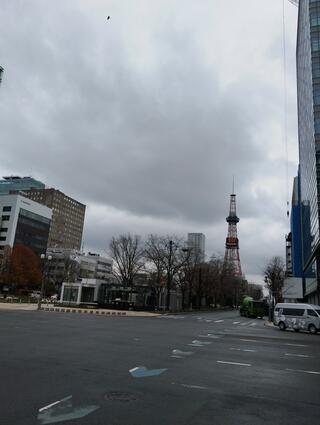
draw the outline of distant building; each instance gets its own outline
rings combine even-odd
[[[303,300],[303,287],[302,254],[301,213],[302,208],[300,194],[301,196],[300,187],[300,173],[298,168],[298,175],[294,179],[293,185],[290,221],[290,232],[286,237],[286,276],[282,290],[282,294],[285,302],[295,302]]]
[[[205,259],[205,235],[202,233],[188,233],[188,235],[187,244],[188,248],[192,250],[192,255],[194,256],[195,260],[199,262],[203,262]]]
[[[75,280],[80,279],[98,279],[106,283],[109,282],[112,277],[112,266],[113,262],[112,259],[96,254],[91,253],[85,254],[75,250],[56,248],[48,248],[47,254],[53,258],[50,262],[49,277],[54,284],[61,284],[71,277]]]
[[[303,277],[302,262],[302,245],[301,222],[301,211],[302,207],[301,203],[300,182],[300,172],[298,169],[298,175],[294,179],[292,195],[292,203],[290,221],[291,232],[292,238],[291,242],[292,248],[292,276],[297,277]]]
[[[8,246],[12,248],[16,245],[24,245],[29,247],[38,255],[46,253],[49,232],[52,215],[52,210],[45,206],[35,202],[20,195],[12,195],[4,195],[0,196],[0,253]]]
[[[45,189],[42,188],[38,189],[33,189],[24,191],[25,195],[29,198],[52,209],[53,215],[49,234],[48,245],[49,248],[59,248],[79,250],[81,249],[85,212],[86,206],[58,190],[51,188]]]
[[[97,303],[100,292],[106,290],[103,288],[110,285],[113,283],[112,266],[113,263],[112,259],[96,254],[91,253],[85,254],[78,254],[74,253],[73,256],[74,260],[79,264],[79,275],[75,282],[63,282],[60,299],[61,302],[74,303],[78,304],[85,303]],[[51,249],[50,254],[54,253]]]
[[[45,184],[31,177],[8,176],[3,178],[0,182],[0,195],[7,194],[11,192],[22,191],[33,189],[45,189]]]

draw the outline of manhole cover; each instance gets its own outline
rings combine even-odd
[[[116,391],[112,391],[105,394],[104,399],[107,400],[111,401],[128,402],[134,401],[138,399],[138,397],[134,394],[129,393],[125,392]]]

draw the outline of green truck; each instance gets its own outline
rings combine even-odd
[[[245,296],[240,307],[240,316],[251,317],[261,317],[265,316],[266,312],[266,305],[264,301],[257,301],[252,299],[254,298],[247,296]]]

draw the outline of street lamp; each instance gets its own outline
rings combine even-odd
[[[42,262],[42,279],[40,295],[38,301],[38,303],[37,310],[41,310],[41,302],[44,295],[45,290],[45,286],[46,268],[46,263],[52,260],[52,256],[50,255],[42,254],[41,253],[40,258]]]
[[[4,71],[3,67],[0,66],[0,84],[1,86],[2,76]]]

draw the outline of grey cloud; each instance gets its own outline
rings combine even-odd
[[[279,187],[283,179],[284,162],[282,158],[270,159],[268,152],[277,150],[278,129],[273,129],[274,123],[281,126],[281,76],[271,75],[268,79],[254,65],[246,75],[232,58],[226,73],[235,75],[233,81],[226,84],[222,65],[208,60],[197,36],[201,28],[194,26],[188,11],[180,13],[180,2],[155,1],[153,11],[149,2],[138,1],[136,10],[130,2],[94,2],[74,1],[50,3],[33,0],[22,10],[18,1],[7,2],[0,13],[2,36],[0,46],[6,73],[0,92],[0,129],[5,145],[2,151],[0,171],[25,174],[31,173],[93,207],[87,213],[86,236],[89,246],[101,248],[112,234],[130,230],[140,232],[168,232],[175,227],[182,233],[189,229],[207,232],[212,251],[223,249],[226,226],[225,222],[233,173],[235,177],[240,218],[257,218],[271,226],[282,217],[283,196]],[[225,1],[214,4],[190,5],[206,24],[205,13],[226,12]],[[270,42],[266,42],[271,68],[274,61],[279,62],[278,38],[274,38],[270,31]],[[295,108],[289,107],[289,131],[291,143],[295,143]],[[273,192],[262,186],[271,174],[280,183]],[[103,220],[103,207],[123,213],[109,215],[110,223]],[[246,264],[256,272],[254,261],[246,254]],[[213,27],[207,30],[213,40],[220,40]],[[106,24],[104,18],[107,8],[112,19]],[[258,191],[253,184],[258,177],[262,183]],[[256,3],[252,2],[249,13],[255,13]],[[221,54],[223,44],[214,46]],[[290,102],[295,94],[290,85]],[[257,244],[247,245],[256,252]],[[19,17],[19,25],[11,26]]]

